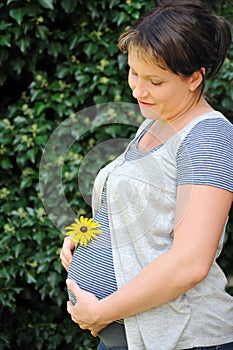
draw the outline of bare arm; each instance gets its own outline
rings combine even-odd
[[[102,325],[107,324],[115,320],[127,317],[161,305],[181,295],[205,278],[213,262],[219,242],[231,205],[233,197],[232,193],[228,191],[210,186],[198,185],[182,185],[178,187],[177,204],[177,210],[175,219],[174,242],[170,250],[153,261],[123,287],[116,292],[100,301],[90,302],[88,294],[85,300],[84,293],[79,301],[73,309],[72,312],[77,323],[81,324],[83,328],[91,329],[93,334],[97,334],[98,330],[102,328]],[[191,188],[191,197],[188,195]]]

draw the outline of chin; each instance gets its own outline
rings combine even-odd
[[[158,112],[154,111],[151,109],[140,106],[140,109],[141,113],[144,117],[148,119],[157,120],[161,118]]]

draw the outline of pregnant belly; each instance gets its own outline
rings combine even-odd
[[[94,294],[98,299],[102,299],[117,290],[117,287],[113,263],[111,245],[108,238],[106,237],[104,233],[101,233],[98,238],[93,243],[89,243],[86,247],[81,246],[77,248],[74,254],[68,273],[68,278],[73,280],[83,289]],[[75,304],[75,299],[71,292],[68,290],[69,299]]]

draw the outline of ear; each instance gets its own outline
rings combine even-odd
[[[192,74],[190,82],[189,90],[192,92],[194,92],[201,84],[203,82],[206,70],[203,66],[199,71],[196,71]]]

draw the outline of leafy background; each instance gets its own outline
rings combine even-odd
[[[107,0],[88,1],[78,0],[9,0],[0,2],[0,94],[1,98],[0,111],[0,164],[1,168],[0,189],[0,318],[0,349],[65,350],[95,349],[97,341],[81,330],[71,322],[66,312],[66,295],[65,282],[66,274],[59,261],[59,253],[64,235],[50,221],[43,206],[39,184],[39,167],[43,150],[50,135],[59,124],[77,111],[90,106],[110,102],[133,102],[127,83],[126,56],[117,49],[117,37],[147,9],[155,5],[157,1]],[[115,124],[104,128],[93,129],[86,135],[68,153],[66,159],[56,159],[63,164],[64,190],[71,206],[80,214],[90,216],[90,208],[83,199],[77,184],[79,167],[86,152],[99,143],[111,138],[120,137],[131,138],[135,130]],[[221,72],[213,81],[208,82],[206,94],[211,103],[233,121],[233,48],[232,46]],[[232,257],[233,253],[233,220],[232,213],[227,228],[224,251],[220,263],[230,280],[233,271]],[[222,15],[232,21],[233,5],[231,0],[218,0],[213,3],[206,1],[206,5],[214,12]]]

